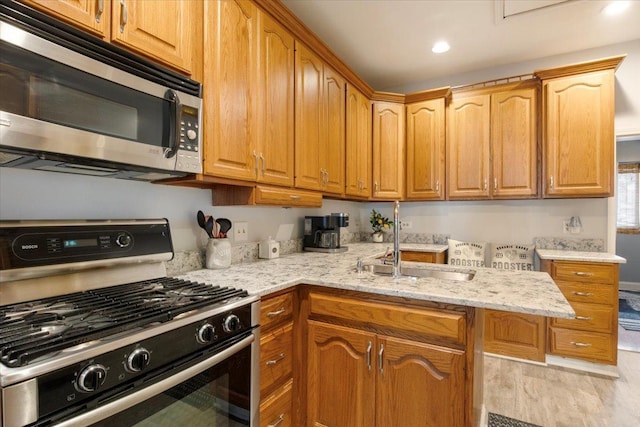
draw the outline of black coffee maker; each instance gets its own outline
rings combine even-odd
[[[345,246],[340,247],[340,227],[345,227],[349,225],[349,218],[348,214],[342,213],[332,213],[331,215],[321,216],[305,216],[304,225],[303,249],[306,251],[325,252],[329,253],[344,252],[349,248]]]

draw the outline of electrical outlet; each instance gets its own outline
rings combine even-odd
[[[407,230],[412,228],[412,222],[410,221],[400,221],[400,230]]]
[[[248,223],[246,222],[237,222],[233,224],[234,236],[234,241],[238,242],[247,241],[248,239]]]
[[[569,228],[569,224],[570,220],[563,220],[563,233],[565,234],[569,234],[570,232]]]

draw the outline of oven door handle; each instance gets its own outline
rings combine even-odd
[[[140,403],[165,391],[195,376],[232,356],[252,344],[255,340],[255,336],[252,334],[230,347],[199,363],[181,371],[172,376],[131,394],[73,418],[62,422],[56,425],[56,427],[77,427],[90,425],[121,412]]]

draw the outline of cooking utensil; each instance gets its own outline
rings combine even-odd
[[[229,219],[225,218],[219,218],[215,221],[220,225],[220,237],[227,237],[227,232],[231,229],[232,225],[231,221]]]
[[[197,213],[197,220],[198,224],[202,229],[206,231],[206,219],[204,214],[200,209]]]
[[[209,216],[206,221],[205,227],[207,233],[210,238],[213,238],[214,221],[213,217]]]

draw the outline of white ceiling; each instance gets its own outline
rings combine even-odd
[[[617,16],[606,16],[600,12],[611,1],[581,0],[393,0],[281,0],[284,4],[329,46],[343,61],[376,90],[380,90],[465,72],[638,39],[640,42],[640,0],[633,0],[625,13]],[[452,47],[448,53],[437,55],[431,52],[432,44],[441,39],[446,39]]]

